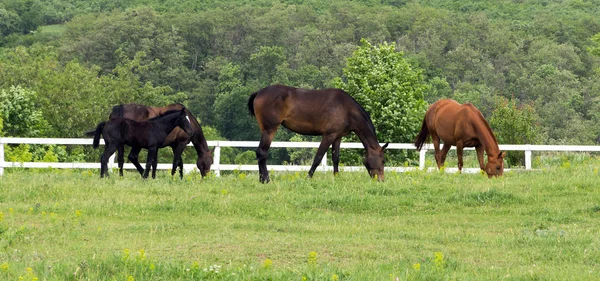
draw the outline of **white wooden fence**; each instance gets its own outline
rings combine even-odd
[[[73,163],[53,162],[11,162],[5,160],[4,149],[5,144],[34,144],[57,145],[92,145],[92,139],[70,138],[0,138],[0,177],[3,173],[5,168],[15,167],[30,168],[68,168],[99,169],[101,163],[85,163],[77,162]],[[211,169],[219,177],[221,171],[239,170],[244,171],[258,171],[258,164],[242,165],[220,163],[220,153],[221,147],[246,147],[257,148],[259,141],[208,141],[208,146],[215,147],[214,162]],[[533,151],[591,152],[600,152],[600,146],[558,145],[499,145],[502,151],[525,151],[525,169],[531,169],[531,156]],[[400,172],[425,168],[425,158],[427,151],[432,151],[432,144],[426,144],[420,152],[419,167],[385,167],[386,171],[396,171]],[[270,147],[277,148],[319,148],[319,142],[273,142]],[[278,171],[308,171],[311,166],[281,165],[268,165],[269,170]],[[415,150],[414,145],[405,143],[390,143],[387,149],[398,149]],[[342,143],[340,148],[349,149],[363,149],[362,143]],[[359,166],[340,166],[340,170],[351,171],[362,171],[365,167]],[[318,170],[323,171],[332,171],[333,168],[327,165],[326,154]],[[156,169],[172,169],[172,163],[159,163]],[[196,169],[195,164],[184,164],[184,171],[190,171]],[[463,172],[479,172],[479,167],[463,168]],[[124,169],[135,169],[132,163],[125,163]],[[109,162],[109,168],[115,167],[113,154]],[[456,172],[457,168],[446,168],[446,172]],[[470,151],[474,148],[465,148]],[[102,139],[99,144],[104,144]]]

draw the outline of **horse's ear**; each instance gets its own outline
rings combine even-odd
[[[386,149],[389,144],[389,142],[387,143],[382,146],[382,150]]]
[[[501,151],[498,157],[499,158],[505,158],[506,157],[506,153],[504,150],[502,153]]]

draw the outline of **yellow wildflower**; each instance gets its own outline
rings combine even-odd
[[[313,251],[309,253],[308,258],[307,260],[309,265],[314,265],[316,264],[317,254],[317,253]]]
[[[268,258],[264,261],[263,266],[265,268],[270,268],[272,264],[273,263],[271,259]]]

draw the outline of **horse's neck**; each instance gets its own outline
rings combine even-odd
[[[165,135],[168,135],[174,128],[178,126],[176,121],[175,123],[175,121],[179,116],[176,114],[170,114],[155,121],[154,123],[158,130],[167,134]]]
[[[365,126],[362,126],[353,130],[354,131],[361,141],[366,150],[374,150],[378,148],[379,146],[379,142],[377,141],[377,137],[374,131],[367,125],[369,123],[365,123]]]
[[[199,124],[197,124],[197,128],[194,128],[194,135],[191,140],[198,155],[202,155],[207,152],[209,151],[208,145],[201,128]]]
[[[205,153],[209,151],[209,150],[206,139],[204,136],[201,126],[195,117],[186,109],[186,114],[188,115],[190,124],[192,127],[194,131],[194,135],[191,140],[192,143],[198,155],[202,155]]]
[[[488,156],[488,158],[494,155],[498,155],[500,151],[498,144],[494,135],[492,131],[487,122],[480,113],[476,112],[472,112],[473,115],[475,115],[472,119],[471,123],[474,128],[477,135],[478,140],[483,146],[485,151]]]

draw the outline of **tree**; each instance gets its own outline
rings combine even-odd
[[[421,71],[413,70],[411,66],[404,58],[404,53],[395,51],[395,43],[389,44],[385,43],[377,46],[372,46],[368,41],[363,39],[360,46],[347,61],[347,65],[343,70],[344,76],[335,80],[333,85],[348,92],[370,115],[377,132],[378,140],[382,142],[412,142],[421,127],[422,119],[426,110],[427,105],[424,99],[424,92],[426,88]],[[405,152],[399,151],[399,155],[405,156]],[[402,157],[395,160],[403,160]]]
[[[588,52],[594,56],[599,57],[600,57],[600,33],[598,33],[593,36],[589,39],[592,41],[592,46],[590,47],[588,47]],[[600,67],[596,68],[596,73],[600,73]]]
[[[256,122],[250,116],[247,110],[247,103],[249,95],[254,91],[243,85],[240,68],[239,66],[232,64],[228,64],[221,69],[219,77],[219,83],[217,87],[218,91],[215,99],[214,123],[216,127],[223,136],[231,140],[247,140],[256,138],[257,133]]]

